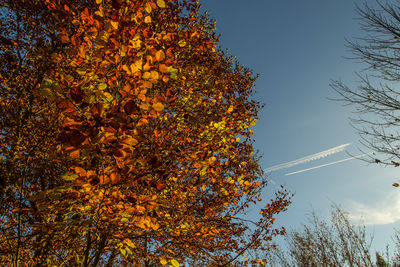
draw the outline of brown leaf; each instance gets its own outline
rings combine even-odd
[[[129,115],[138,113],[140,110],[140,109],[133,100],[129,100],[124,106],[124,109],[125,113]]]
[[[75,107],[69,100],[65,99],[63,100],[59,102],[58,101],[57,107],[61,110],[66,113],[70,113],[75,111]]]

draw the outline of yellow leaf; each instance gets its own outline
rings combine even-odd
[[[122,57],[126,56],[127,48],[127,46],[123,45],[122,45],[120,49],[120,53],[121,57]]]
[[[164,109],[164,105],[162,103],[158,102],[153,104],[153,109],[159,112],[163,110]]]
[[[102,0],[96,0],[96,4],[99,4],[97,5],[101,4]]]
[[[165,265],[167,264],[167,261],[165,257],[161,256],[160,258],[159,256],[160,264]]]
[[[131,71],[133,73],[134,73],[142,69],[142,63],[143,63],[142,59],[140,59],[134,62],[134,63],[130,65]]]
[[[157,0],[157,5],[161,8],[165,8],[165,4],[164,0]]]
[[[151,3],[147,3],[145,9],[149,14],[152,10],[152,8],[150,4]]]
[[[113,21],[109,22],[111,23],[111,25],[114,29],[118,29],[118,24],[120,23]]]
[[[107,88],[107,84],[105,83],[101,83],[98,85],[98,88],[99,90],[103,90]]]
[[[177,260],[173,259],[171,261],[172,266],[177,267],[179,267],[179,262]]]
[[[135,248],[136,247],[134,243],[129,239],[126,239],[124,240],[127,245],[133,248]]]
[[[109,102],[111,102],[113,100],[113,96],[109,93],[107,92],[106,91],[103,95],[106,101],[107,100]]]
[[[123,65],[122,68],[124,70],[130,75],[131,73],[131,71],[127,65]]]
[[[149,79],[151,77],[151,73],[149,72],[145,72],[142,77],[144,79]]]
[[[178,43],[179,46],[184,47],[186,44],[187,43],[183,40],[180,40]]]
[[[153,230],[155,230],[159,229],[159,224],[157,223],[151,223],[151,225],[150,225]]]
[[[152,21],[150,16],[146,16],[144,22],[147,23],[151,23],[151,21]]]

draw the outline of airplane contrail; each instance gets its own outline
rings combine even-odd
[[[373,154],[373,152],[369,153],[367,153],[351,157],[336,161],[324,164],[323,164],[309,168],[285,174],[285,176],[293,175],[296,174],[308,171],[315,169],[321,168],[327,166],[336,164],[347,161],[352,160],[354,159],[363,157],[367,155]]]
[[[321,152],[304,157],[298,159],[293,161],[288,162],[273,166],[264,170],[264,172],[271,172],[291,167],[308,162],[323,158],[330,155],[337,153],[344,150],[345,148],[351,144],[352,143],[347,143]]]

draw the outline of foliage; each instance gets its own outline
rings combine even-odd
[[[395,254],[390,258],[388,252],[385,253],[385,258],[376,252],[376,262],[371,254],[372,236],[370,240],[366,236],[365,226],[358,226],[351,223],[346,213],[337,206],[333,206],[329,220],[322,220],[313,212],[308,224],[304,225],[301,230],[291,230],[285,237],[286,250],[280,248],[270,257],[269,262],[274,266],[357,266],[361,267],[374,266],[399,266],[399,243],[395,242]],[[396,233],[394,238],[398,238],[398,233]]]
[[[250,204],[258,202],[261,190],[265,185],[257,158],[253,153],[252,127],[256,121],[260,104],[252,99],[255,78],[249,70],[237,64],[217,48],[218,41],[212,21],[199,13],[199,4],[194,1],[152,0],[106,0],[86,1],[64,0],[29,1],[1,0],[1,67],[0,152],[0,180],[2,184],[0,214],[0,262],[4,265],[44,265],[91,266],[140,265],[149,266],[184,263],[204,266],[249,264],[254,262],[240,260],[242,254],[251,249],[268,248],[274,236],[284,233],[284,229],[273,229],[274,216],[289,206],[290,196],[283,188],[261,211],[260,219],[249,228],[242,218]]]
[[[383,3],[377,1],[377,8],[371,8],[367,3],[362,7],[357,7],[361,22],[361,29],[365,32],[365,36],[348,42],[348,46],[353,53],[355,59],[362,63],[364,68],[363,75],[359,75],[361,80],[358,88],[350,88],[341,81],[333,81],[332,86],[340,95],[340,100],[355,107],[360,116],[353,119],[354,126],[360,134],[365,145],[381,155],[381,159],[369,158],[373,162],[399,167],[399,158],[400,141],[398,133],[400,105],[398,83],[400,79],[399,57],[400,19],[400,1],[394,1]]]

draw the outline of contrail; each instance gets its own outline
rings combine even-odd
[[[344,150],[345,148],[351,144],[352,143],[347,143],[321,152],[304,157],[300,158],[296,160],[281,164],[273,166],[264,170],[264,172],[271,172],[291,167],[308,162],[323,158],[330,155],[337,153]]]
[[[296,174],[308,171],[315,169],[321,168],[327,166],[336,164],[347,161],[352,160],[354,159],[363,157],[367,155],[373,154],[373,152],[364,154],[356,156],[355,156],[340,160],[329,163],[324,164],[309,168],[293,172],[285,174],[285,176],[293,175]]]

